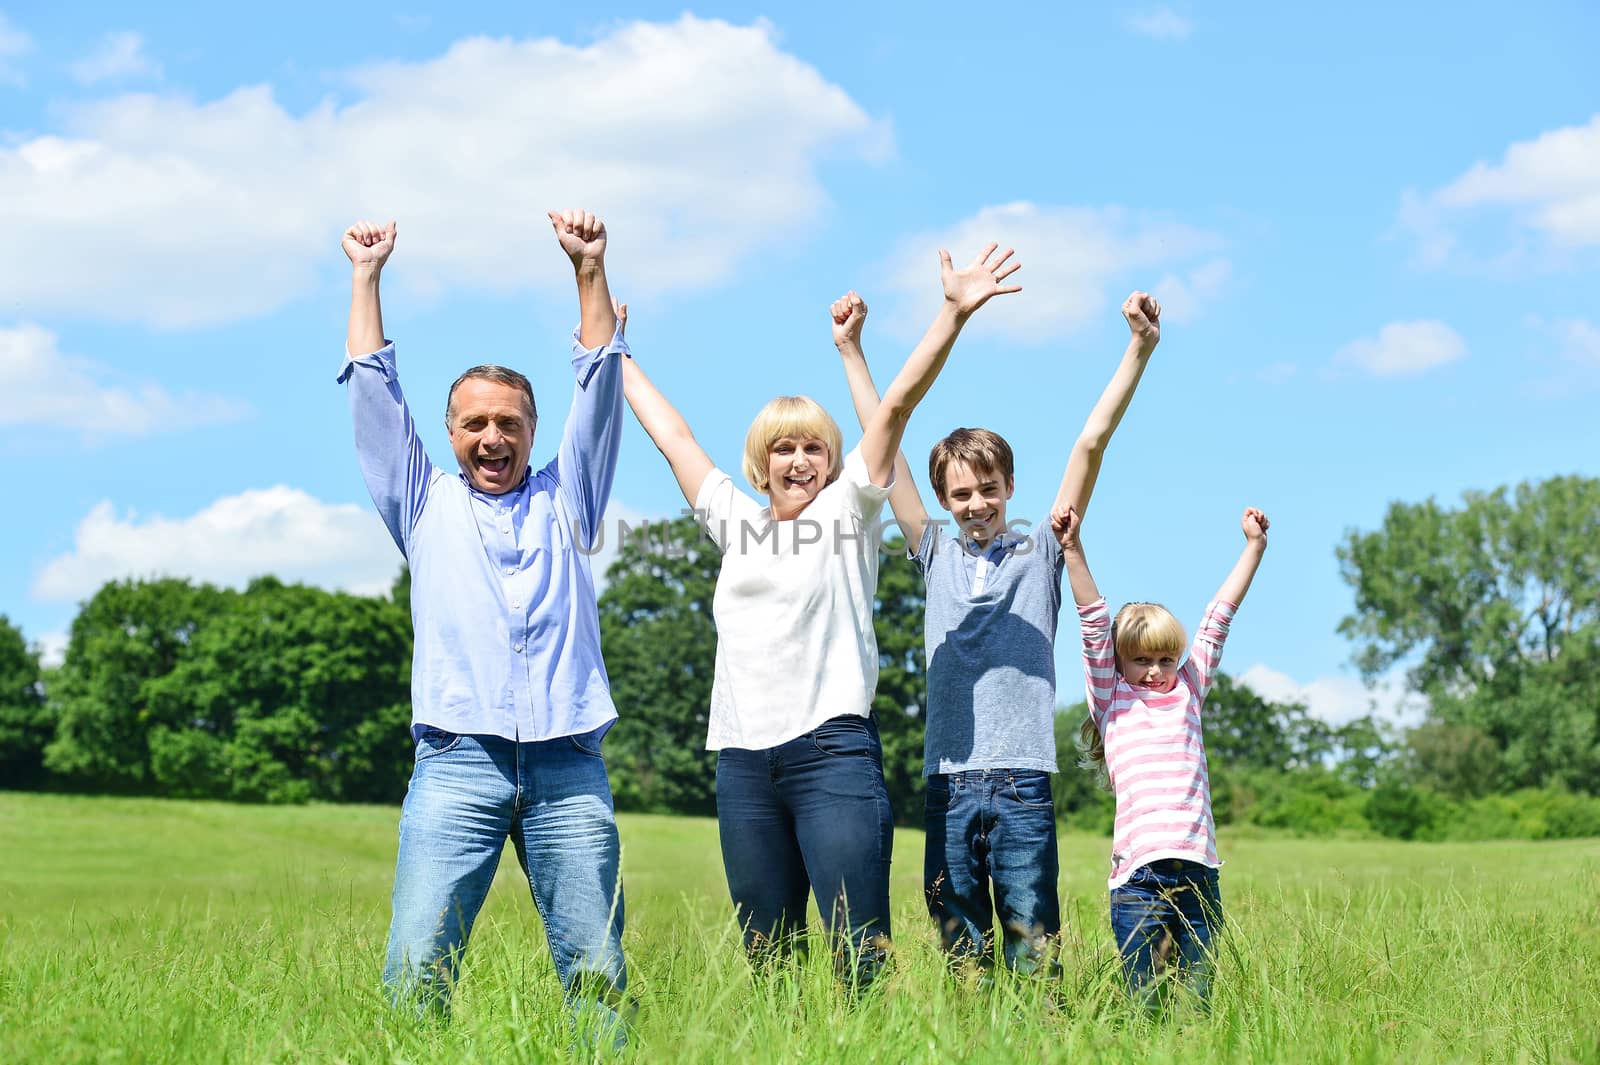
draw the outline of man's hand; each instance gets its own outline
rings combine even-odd
[[[1074,507],[1058,505],[1051,510],[1050,519],[1052,530],[1064,552],[1079,550],[1079,534],[1081,527],[1081,518]]]
[[[576,269],[593,268],[603,264],[607,236],[604,223],[589,212],[578,209],[559,212],[547,212],[559,241]]]
[[[841,350],[848,345],[859,349],[865,320],[869,310],[863,299],[853,290],[831,304],[830,313],[833,324],[832,331],[834,343]]]
[[[349,227],[342,236],[342,247],[355,268],[380,271],[393,251],[397,232],[396,222],[392,221],[383,227],[362,219]]]
[[[1254,545],[1258,545],[1264,548],[1267,540],[1266,533],[1270,526],[1269,518],[1260,510],[1253,507],[1247,507],[1244,512],[1241,521],[1242,530],[1248,542]]]
[[[1014,251],[1008,248],[993,262],[988,261],[999,245],[992,243],[965,268],[959,271],[954,269],[948,250],[940,249],[941,277],[946,300],[960,317],[966,318],[994,295],[1021,292],[1021,285],[1001,285],[1003,281],[1021,267],[1021,263],[1007,263]]]
[[[1160,306],[1147,292],[1135,291],[1125,300],[1121,310],[1135,339],[1148,349],[1156,346],[1160,338]]]

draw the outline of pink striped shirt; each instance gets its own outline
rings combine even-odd
[[[1164,693],[1130,685],[1116,670],[1109,609],[1103,598],[1079,609],[1089,709],[1104,741],[1108,773],[1117,804],[1109,889],[1120,887],[1140,867],[1154,860],[1176,858],[1219,867],[1200,710],[1211,686],[1236,606],[1219,600],[1209,604],[1172,691]]]

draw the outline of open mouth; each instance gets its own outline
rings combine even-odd
[[[790,488],[804,489],[811,485],[815,479],[815,475],[811,474],[803,477],[785,477],[785,482]]]
[[[511,458],[507,455],[492,457],[479,457],[477,464],[480,471],[493,478],[497,478],[501,476],[508,470]]]

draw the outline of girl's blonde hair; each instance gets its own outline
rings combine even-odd
[[[1173,614],[1160,604],[1145,602],[1130,602],[1119,610],[1112,624],[1111,634],[1116,653],[1123,658],[1139,653],[1181,655],[1186,647],[1186,636],[1183,627]]]
[[[1140,653],[1181,655],[1186,645],[1185,631],[1173,614],[1161,605],[1147,602],[1131,602],[1121,607],[1112,623],[1111,635],[1116,654],[1120,658]],[[1103,788],[1109,787],[1103,735],[1090,713],[1080,725],[1078,743],[1080,751],[1079,766],[1095,771],[1098,784]]]
[[[778,396],[766,404],[758,414],[747,432],[743,462],[743,471],[747,479],[758,492],[769,493],[768,458],[774,444],[782,438],[818,438],[829,448],[830,464],[824,484],[831,484],[842,471],[842,436],[837,423],[817,402],[806,396]]]

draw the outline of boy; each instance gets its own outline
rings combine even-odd
[[[955,537],[929,517],[903,455],[898,455],[890,505],[926,584],[925,648],[927,661],[925,893],[950,962],[970,960],[986,966],[993,956],[993,920],[998,913],[1004,964],[1020,973],[1053,972],[1060,927],[1056,830],[1049,774],[1056,770],[1054,640],[1061,600],[1062,552],[1047,520],[1025,538],[1009,531],[1005,510],[1014,490],[1012,451],[999,435],[983,429],[958,429],[939,442],[930,454],[929,475],[937,500],[956,519]],[[1085,511],[1108,444],[1159,340],[1159,305],[1145,292],[1133,292],[1121,307],[1132,334],[1122,361],[1075,442],[1054,506]],[[842,357],[858,417],[865,425],[879,402],[859,340],[868,308],[852,291],[832,305],[834,341]]]

